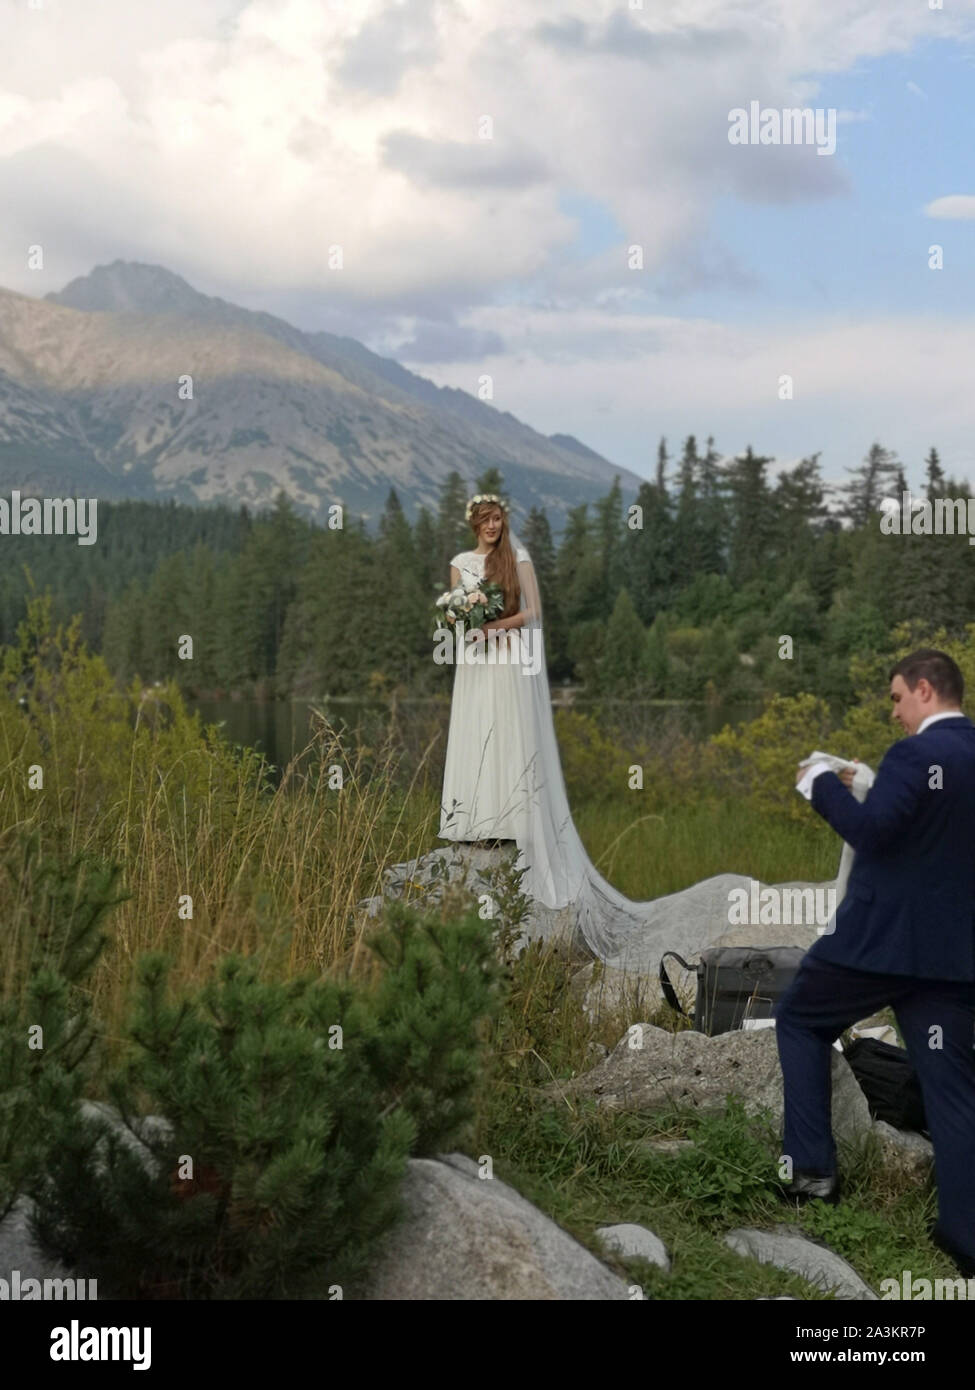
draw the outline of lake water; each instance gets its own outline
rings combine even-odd
[[[388,700],[259,701],[247,699],[187,700],[190,711],[198,711],[204,723],[221,725],[228,742],[255,747],[275,766],[281,767],[311,742],[315,710],[321,710],[333,725],[367,740],[380,740],[390,720],[391,706]],[[693,737],[706,738],[728,724],[734,725],[758,716],[761,707],[753,704],[645,701],[598,701],[575,698],[568,707],[563,700],[553,700],[553,710],[566,707],[587,714],[599,709],[601,728],[608,722],[637,734],[660,728],[669,721]],[[418,745],[441,728],[445,747],[449,710],[448,701],[427,699],[399,699],[394,712],[400,729],[413,728]]]

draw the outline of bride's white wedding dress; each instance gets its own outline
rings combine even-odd
[[[572,822],[556,739],[545,659],[541,604],[534,568],[528,550],[511,534],[521,586],[519,609],[529,616],[523,627],[510,630],[497,644],[496,661],[490,661],[490,644],[480,638],[484,661],[456,663],[441,806],[440,838],[450,840],[511,839],[519,846],[518,867],[526,867],[521,889],[549,908],[575,907],[579,929],[595,955],[605,958],[617,953],[625,941],[652,920],[656,902],[634,903],[624,897],[596,871]],[[463,587],[471,592],[483,583],[485,556],[469,550],[453,557]]]
[[[442,800],[440,838],[449,840],[512,839],[520,849],[516,865],[526,868],[521,889],[549,908],[573,907],[579,930],[594,953],[603,960],[619,956],[631,943],[638,952],[640,940],[659,940],[666,947],[674,910],[672,897],[633,903],[617,891],[594,868],[572,821],[555,734],[545,659],[541,601],[530,553],[511,533],[520,582],[519,610],[528,617],[524,626],[507,632],[505,661],[457,664],[455,671]],[[469,550],[454,557],[463,587],[471,592],[483,583],[485,556]]]
[[[524,820],[522,805],[530,786],[526,770],[532,762],[521,683],[528,678],[522,674],[522,636],[517,630],[496,638],[495,662],[485,641],[483,665],[466,660],[456,665],[446,754],[440,838],[468,841],[487,839],[517,840]],[[461,584],[469,593],[483,585],[486,556],[473,550],[455,555],[450,564],[459,570]],[[515,554],[520,563],[527,561],[527,553],[522,546]]]

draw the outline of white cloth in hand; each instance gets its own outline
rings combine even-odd
[[[812,782],[819,773],[826,770],[838,773],[847,768],[855,768],[855,773],[850,790],[859,802],[863,802],[875,779],[874,771],[866,764],[845,759],[817,750],[807,758],[801,761],[799,765],[808,769],[805,775],[797,785],[797,790],[811,800]],[[844,841],[836,883],[837,903],[843,899],[854,857],[854,850]]]

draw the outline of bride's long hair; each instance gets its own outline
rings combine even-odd
[[[499,511],[502,519],[500,533],[494,546],[485,557],[484,580],[500,583],[506,601],[501,616],[508,617],[518,611],[520,584],[515,556],[511,545],[507,512],[495,502],[483,502],[475,505],[468,520],[476,540],[479,540],[480,528],[487,516],[494,510]]]

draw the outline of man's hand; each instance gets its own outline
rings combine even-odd
[[[852,783],[857,769],[848,767],[844,769],[837,774],[844,786],[848,789],[852,788]],[[797,786],[802,778],[808,770],[808,766],[804,766],[800,765],[797,769],[795,782]],[[858,763],[860,759],[853,759],[854,763]]]

